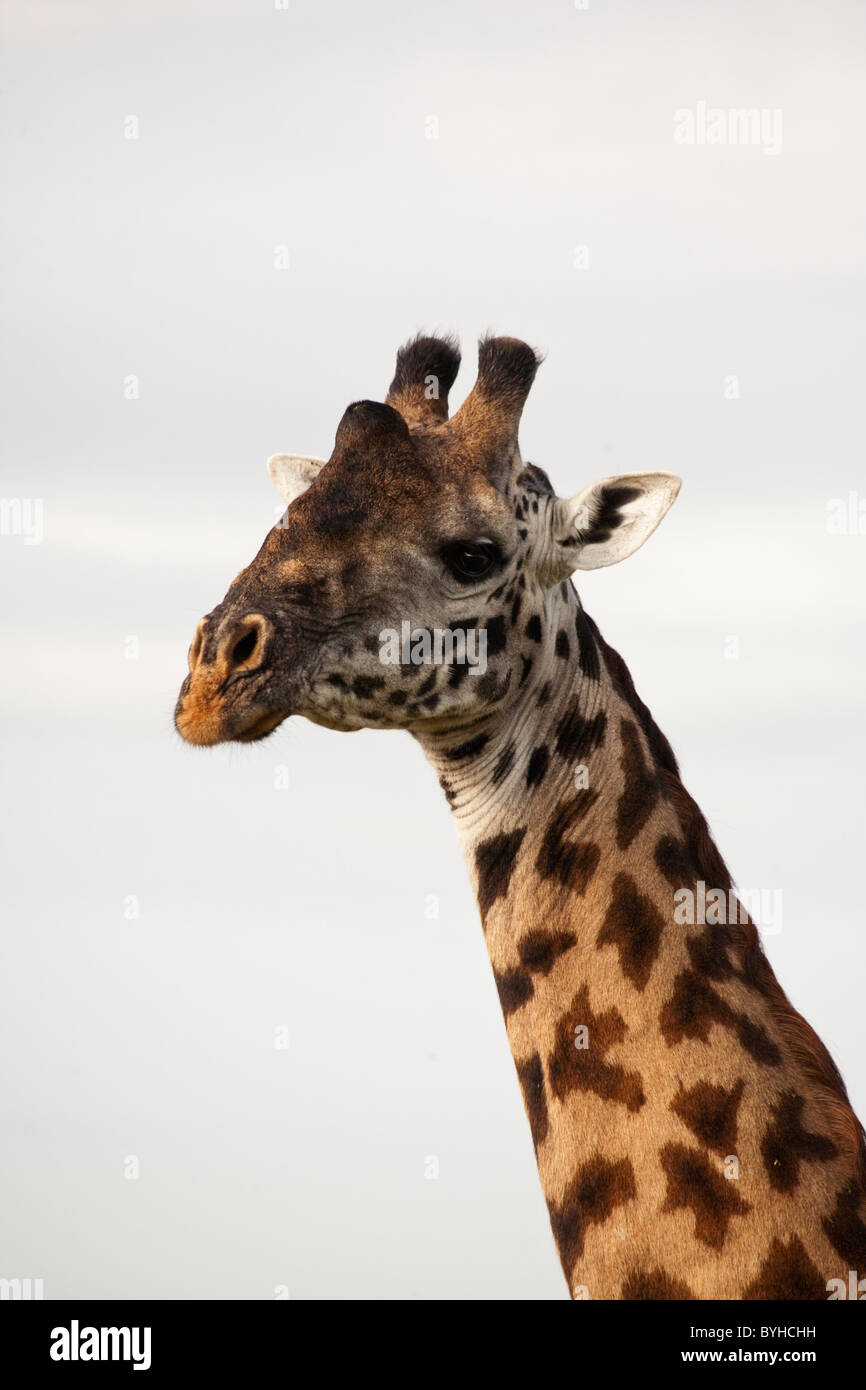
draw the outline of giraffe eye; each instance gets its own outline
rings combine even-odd
[[[441,554],[444,562],[452,574],[461,581],[468,582],[482,578],[492,570],[501,557],[497,545],[491,541],[484,539],[470,542],[462,541],[451,542],[443,547]]]

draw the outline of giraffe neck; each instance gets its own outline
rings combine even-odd
[[[866,1263],[862,1134],[827,1050],[783,996],[744,912],[732,920],[688,921],[688,891],[700,917],[700,883],[728,895],[731,881],[700,813],[683,787],[669,746],[638,698],[622,660],[604,643],[568,584],[546,597],[537,649],[514,704],[470,729],[427,735],[421,741],[450,802],[475,890],[560,1257],[573,1297],[827,1297],[826,1282]]]

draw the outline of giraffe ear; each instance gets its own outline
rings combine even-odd
[[[564,576],[576,570],[590,570],[608,566],[627,558],[643,544],[657,527],[675,500],[682,482],[676,475],[659,472],[649,472],[618,475],[600,480],[568,500],[558,500],[554,510],[554,548]]]
[[[268,459],[267,464],[268,473],[282,498],[288,506],[311,485],[324,465],[326,460],[313,457],[278,454]]]

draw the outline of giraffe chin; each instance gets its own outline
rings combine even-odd
[[[243,732],[232,735],[235,741],[247,743],[260,741],[265,738],[277,728],[287,716],[286,712],[277,712],[264,715],[259,718]]]

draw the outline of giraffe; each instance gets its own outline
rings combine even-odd
[[[222,600],[198,625],[174,716],[178,732],[193,745],[260,741],[292,713],[334,730],[402,728],[419,741],[448,800],[471,876],[563,1273],[573,1299],[826,1299],[835,1280],[866,1276],[866,1142],[833,1059],[779,986],[749,915],[735,905],[731,877],[698,807],[681,781],[674,753],[634,688],[628,669],[582,606],[571,575],[624,560],[649,538],[677,496],[679,479],[659,471],[604,478],[568,500],[557,497],[544,470],[521,459],[517,424],[541,359],[525,342],[488,336],[479,344],[477,382],[450,418],[448,397],[461,361],[454,339],[418,336],[401,348],[386,402],[356,401],[343,413],[329,460],[277,454],[267,463],[287,510]],[[702,891],[717,907],[689,921],[676,907]],[[458,639],[484,633],[487,658],[472,665]],[[404,634],[386,661],[384,634]],[[428,634],[444,634],[438,662]]]

